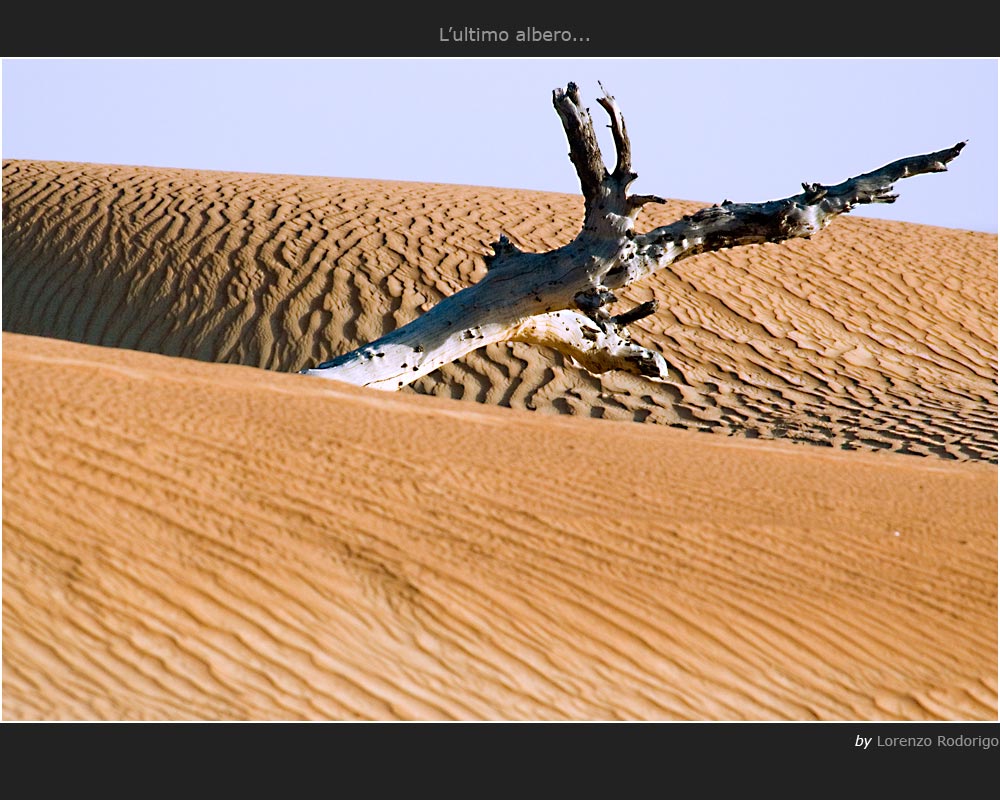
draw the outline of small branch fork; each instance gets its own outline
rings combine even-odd
[[[625,121],[614,97],[606,92],[597,101],[608,115],[616,153],[615,168],[607,171],[589,111],[582,103],[578,87],[572,82],[553,91],[552,101],[569,143],[569,157],[577,173],[585,203],[583,227],[575,239],[563,247],[543,253],[523,252],[502,235],[484,258],[488,271],[482,280],[444,299],[422,316],[377,340],[302,373],[387,390],[396,390],[479,347],[498,341],[518,341],[555,348],[592,373],[621,369],[656,380],[666,380],[669,366],[660,354],[633,343],[626,326],[657,311],[654,300],[613,316],[606,308],[618,300],[614,292],[683,258],[724,248],[810,237],[823,229],[833,218],[861,204],[894,202],[893,184],[904,177],[944,171],[966,143],[933,153],[907,157],[835,185],[803,182],[801,194],[761,203],[733,203],[728,200],[640,235],[633,228],[642,206],[667,202],[656,195],[628,195],[628,188],[636,179]]]

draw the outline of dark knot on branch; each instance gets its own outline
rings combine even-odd
[[[484,259],[487,269],[493,268],[497,259],[501,257],[523,253],[510,240],[506,235],[502,234],[496,243],[489,244],[494,253],[485,255]]]
[[[574,302],[579,310],[592,318],[603,306],[608,305],[617,301],[616,295],[612,292],[606,289],[600,288],[594,288],[586,291],[577,293],[574,297]]]
[[[811,184],[803,182],[801,185],[804,190],[805,194],[804,200],[807,205],[813,205],[826,196],[828,192],[828,188],[817,182]]]
[[[566,91],[565,93],[574,104],[578,107],[582,107],[578,86],[575,82],[570,81],[567,85]]]

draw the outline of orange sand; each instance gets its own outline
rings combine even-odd
[[[294,373],[369,341],[413,318],[485,273],[482,256],[503,231],[525,250],[546,250],[570,241],[579,228],[583,203],[579,196],[476,187],[11,160],[4,164],[3,329],[9,331]],[[561,355],[525,345],[497,344],[479,350],[405,390],[540,411],[662,424],[754,438],[784,438],[847,449],[884,449],[963,460],[997,460],[997,235],[843,216],[814,239],[734,249],[684,260],[621,293],[623,308],[656,296],[661,310],[631,327],[635,341],[660,350],[674,368],[669,383],[657,384],[621,372],[597,377],[565,363]],[[639,218],[640,231],[671,221],[706,204],[674,201]],[[948,180],[946,175],[911,180]]]
[[[425,378],[413,391],[385,395],[291,373],[376,335],[479,277],[484,243],[504,229],[521,248],[553,247],[571,237],[579,215],[578,197],[497,189],[30,162],[4,164],[3,337],[3,716],[7,720],[42,719],[997,719],[996,235],[846,218],[812,240],[698,256],[633,288],[627,299],[661,298],[661,311],[633,333],[676,366],[676,381],[660,386],[622,375],[590,376],[537,347],[496,345]],[[701,205],[675,202],[642,226],[658,224]]]

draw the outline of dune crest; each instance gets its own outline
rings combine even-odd
[[[352,349],[412,319],[441,299],[481,277],[486,243],[505,233],[522,250],[552,249],[573,238],[581,216],[582,198],[572,195],[461,186],[32,161],[6,161],[4,165],[4,331],[292,372]],[[672,381],[661,385],[619,372],[596,377],[565,362],[559,353],[519,344],[490,345],[416,382],[410,391],[550,413],[644,422],[752,438],[783,439],[846,450],[883,450],[955,460],[997,462],[997,238],[995,234],[850,218],[837,220],[814,240],[736,249],[689,258],[622,293],[622,307],[657,298],[661,311],[633,325],[634,338],[660,351],[673,368]],[[707,204],[675,201],[643,213],[641,229],[662,225]]]

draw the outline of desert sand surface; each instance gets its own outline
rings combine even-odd
[[[580,196],[476,187],[8,160],[3,171],[3,328],[9,331],[294,373],[356,348],[413,319],[442,299],[484,276],[487,245],[504,233],[522,250],[548,250],[574,238],[584,208]],[[997,460],[997,235],[851,217],[844,215],[814,239],[722,251],[687,259],[620,293],[622,309],[656,297],[660,311],[630,326],[637,343],[660,350],[673,369],[671,381],[660,384],[619,372],[596,377],[566,362],[560,354],[518,344],[495,344],[479,350],[403,390],[553,413],[647,422],[749,437],[783,438],[846,449],[880,449],[963,460]],[[640,231],[670,222],[711,202],[672,201],[639,217]],[[947,174],[908,180],[947,180]],[[898,187],[904,203],[907,180]]]
[[[676,373],[665,385],[615,373],[594,377],[541,347],[490,345],[395,395],[294,374],[390,330],[481,276],[486,245],[503,231],[523,249],[549,249],[573,238],[583,204],[575,196],[477,187],[13,160],[3,165],[3,714],[5,720],[989,720],[997,719],[997,235],[845,217],[811,240],[707,254],[677,264],[621,294],[624,303],[658,297],[661,311],[633,327],[635,339],[662,352]],[[707,203],[673,200],[639,227],[660,225]]]
[[[4,713],[7,718],[715,719],[996,718],[996,467],[988,465],[713,437],[664,427],[542,415],[440,398],[384,394],[299,376],[4,333]]]

